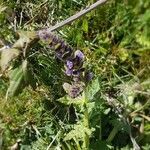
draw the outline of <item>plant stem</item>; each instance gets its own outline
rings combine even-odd
[[[84,107],[84,117],[83,121],[85,128],[89,128],[89,117],[88,110],[87,106],[88,100],[86,96],[85,92],[83,93],[84,95],[84,105],[83,103]],[[89,148],[89,135],[85,133],[84,144],[83,146],[85,150],[88,150]]]
[[[81,150],[81,148],[78,140],[74,138],[75,144],[76,142],[77,150]]]

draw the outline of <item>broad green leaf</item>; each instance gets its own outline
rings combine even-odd
[[[27,67],[27,62],[25,59],[22,64],[23,65],[21,65],[18,67],[12,70],[11,71],[9,76],[10,78],[10,83],[9,87],[7,91],[7,97],[9,96],[13,96],[18,95],[21,90],[23,90],[23,88],[28,84],[27,81],[28,83],[27,75],[28,77],[27,70],[28,72]]]
[[[20,89],[21,90],[22,90],[21,87],[22,84],[25,84],[23,83],[24,81],[24,77],[22,67],[17,67],[19,68],[15,68],[15,69],[11,71],[10,79],[10,83],[9,87],[7,91],[7,97],[10,96],[14,96],[18,94]]]
[[[11,49],[6,49],[2,51],[1,56],[0,64],[1,66],[2,71],[5,71],[9,66],[11,61],[18,57],[20,52],[19,51],[18,49],[12,48],[13,49],[9,48]]]
[[[13,47],[18,48],[24,48],[26,46],[32,46],[29,44],[32,44],[36,39],[37,41],[38,37],[36,33],[37,32],[23,31],[18,31],[19,38],[13,46]]]
[[[64,139],[64,141],[70,140],[75,138],[80,141],[84,141],[83,140],[86,135],[89,135],[89,137],[92,133],[94,129],[90,129],[81,124],[77,124],[73,127],[75,128],[68,133],[66,135]]]
[[[92,81],[92,83],[87,86],[86,91],[86,98],[88,98],[88,100],[93,100],[93,99],[95,95],[100,89],[99,81],[97,77],[96,79]]]
[[[18,49],[23,50],[24,57],[26,55],[30,47],[38,40],[38,36],[37,36],[36,32],[23,31],[19,31],[18,33],[19,35],[19,39],[17,40],[13,46],[13,48],[17,48]]]

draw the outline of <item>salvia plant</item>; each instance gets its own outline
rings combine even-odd
[[[66,99],[68,104],[74,103],[78,102],[83,108],[84,115],[83,120],[83,125],[76,125],[79,127],[76,130],[79,128],[83,129],[82,138],[83,144],[82,149],[89,149],[89,138],[92,131],[89,127],[88,119],[87,100],[85,89],[89,80],[91,80],[93,76],[92,72],[90,72],[84,67],[85,56],[81,50],[75,50],[71,47],[64,41],[62,39],[55,35],[47,29],[43,29],[38,31],[20,31],[17,33],[19,38],[13,45],[9,46],[5,46],[1,50],[1,68],[2,72],[8,76],[10,80],[10,84],[6,95],[6,99],[11,96],[17,96],[26,86],[30,85],[34,90],[36,87],[36,81],[34,81],[34,75],[33,70],[30,66],[29,58],[32,54],[31,49],[33,45],[40,41],[46,44],[47,48],[48,48],[54,51],[54,55],[57,60],[61,62],[64,66],[63,73],[69,78],[68,82],[64,82],[62,86],[66,92],[68,96]],[[65,140],[71,140],[72,138],[71,132],[66,136]],[[15,149],[19,145],[20,141],[11,147],[11,149]],[[85,12],[88,12],[94,8],[92,7]],[[96,6],[106,1],[100,2]],[[63,97],[59,101],[63,102]],[[79,16],[83,15],[82,12]],[[79,136],[75,138],[80,138]]]

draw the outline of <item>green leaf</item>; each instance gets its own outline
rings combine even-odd
[[[87,86],[86,91],[86,96],[88,99],[89,100],[93,100],[93,99],[95,95],[100,89],[99,81],[97,77],[96,79],[92,81],[92,83]]]
[[[37,36],[36,32],[32,31],[34,32],[26,31],[20,31],[18,32],[19,38],[15,43],[13,46],[13,48],[17,48],[18,49],[23,50],[24,57],[28,52],[30,47],[38,40],[38,36]]]
[[[24,77],[24,82],[25,80],[26,85],[30,85],[34,90],[36,87],[36,81],[34,77],[34,75],[32,71],[32,68],[29,68],[27,60],[24,60],[22,64],[22,68]]]
[[[24,78],[22,67],[17,67],[19,68],[15,68],[15,69],[11,71],[10,78],[10,83],[9,87],[7,91],[7,97],[10,96],[14,96],[18,94],[19,92],[20,89],[21,91],[21,85],[23,84]]]
[[[7,92],[7,97],[10,96],[15,96],[19,94],[28,83],[28,77],[27,79],[28,74],[26,73],[28,73],[27,66],[27,62],[25,59],[20,66],[12,70],[11,71],[9,76],[10,80],[10,84],[8,89]]]
[[[64,97],[58,99],[57,101],[58,101],[66,105],[75,104],[76,105],[80,105],[84,103],[84,97],[83,96],[79,96],[75,98],[72,98],[68,96],[64,96]]]
[[[92,134],[93,130],[94,129],[90,129],[81,124],[77,124],[73,127],[75,128],[68,133],[66,135],[64,139],[64,141],[67,141],[75,138],[80,141],[84,141],[83,140],[86,135],[90,135],[89,136]]]
[[[24,43],[25,44],[28,46],[31,46],[29,44],[33,43],[34,41],[38,39],[36,32],[32,31],[34,32],[28,31],[18,31],[19,38],[13,46],[13,47],[18,48],[24,48],[25,47]]]
[[[19,52],[20,53],[18,49],[13,48],[11,49],[4,49],[1,54],[1,58],[0,63],[2,71],[5,71],[9,66],[11,61],[15,59],[15,58],[19,56]]]
[[[87,19],[83,19],[82,26],[83,31],[87,33],[88,31],[88,20]]]

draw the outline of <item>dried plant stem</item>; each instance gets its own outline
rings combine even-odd
[[[53,31],[58,29],[64,26],[65,25],[66,25],[78,19],[89,12],[96,8],[100,5],[105,3],[107,0],[98,0],[98,1],[88,7],[83,10],[82,10],[76,14],[59,23],[49,28],[48,27],[48,31],[52,32]]]

